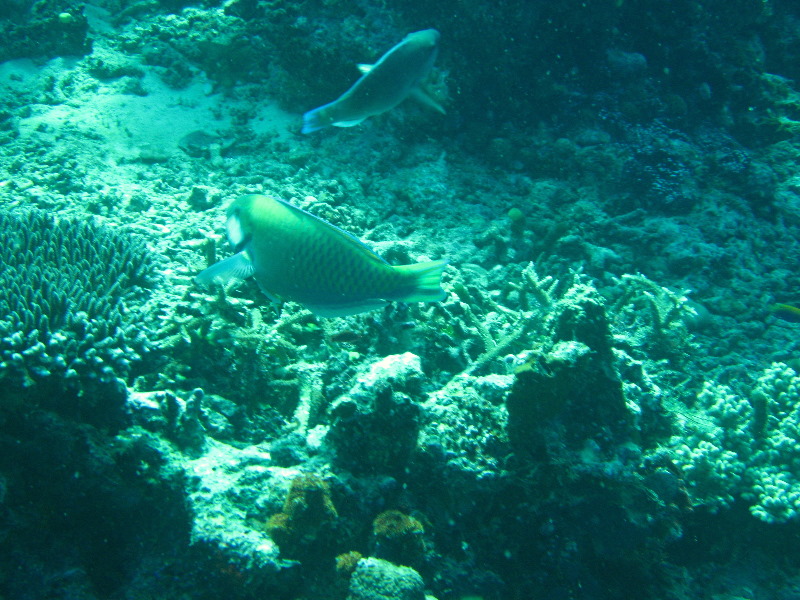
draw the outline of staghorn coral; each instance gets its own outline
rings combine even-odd
[[[608,313],[612,316],[611,325],[614,341],[614,349],[625,384],[627,401],[634,402],[639,406],[649,405],[654,409],[668,396],[681,397],[689,393],[686,388],[697,383],[688,366],[689,358],[698,354],[698,346],[693,332],[709,324],[708,311],[688,298],[688,291],[675,292],[662,286],[640,274],[624,274],[619,278],[615,278]]]
[[[499,295],[489,294],[479,286],[466,282],[467,276],[458,275],[451,285],[451,292],[443,302],[420,308],[419,311],[425,321],[434,325],[423,333],[428,336],[426,352],[419,353],[426,357],[434,353],[436,363],[446,365],[448,370],[466,377],[502,364],[504,357],[518,353],[530,347],[531,340],[541,333],[543,324],[553,303],[561,293],[580,277],[580,273],[572,273],[562,281],[549,276],[539,277],[532,262],[520,271],[518,280],[512,279],[504,283],[504,288]]]
[[[699,318],[697,307],[691,304],[688,298],[688,290],[678,293],[661,286],[640,274],[623,274],[616,282],[623,292],[614,304],[614,310],[619,311],[626,321],[622,328],[632,328],[638,324],[639,337],[649,337],[649,351],[660,356],[667,355],[673,359],[678,358],[689,337],[687,329],[689,323]],[[636,308],[644,307],[647,311],[646,319]]]
[[[128,235],[86,222],[67,220],[56,221],[42,211],[2,211],[0,215],[0,250],[3,269],[0,279],[0,377],[4,382],[6,407],[23,398],[30,403],[32,387],[38,391],[35,397],[41,404],[56,402],[53,408],[70,412],[99,401],[102,395],[86,394],[96,387],[119,389],[119,380],[130,373],[131,366],[148,348],[148,330],[141,309],[146,289],[155,283],[154,260],[142,242]],[[67,392],[63,397],[52,395]]]
[[[301,310],[284,310],[276,315],[270,308],[258,308],[254,301],[238,297],[221,288],[214,295],[189,291],[163,319],[156,337],[161,346],[169,349],[174,360],[159,376],[158,386],[188,389],[199,387],[220,394],[239,404],[252,406],[254,398],[261,397],[264,389],[271,389],[270,403],[277,414],[288,417],[298,410],[299,397],[303,394],[314,395],[309,387],[312,383],[301,367],[302,358],[319,354],[308,351],[322,340],[322,332],[308,312]],[[312,412],[314,407],[304,407]]]

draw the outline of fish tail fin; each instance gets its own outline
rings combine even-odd
[[[408,265],[403,265],[395,267],[408,277],[411,288],[398,299],[407,302],[421,302],[440,301],[446,297],[446,293],[441,287],[441,276],[448,263],[446,260],[433,261]]]
[[[307,112],[303,116],[303,122],[302,133],[306,134],[325,128],[331,124],[330,119],[324,112],[328,105],[322,106]]]

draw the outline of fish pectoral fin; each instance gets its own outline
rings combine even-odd
[[[363,74],[365,74],[369,72],[373,69],[374,65],[370,64],[363,64],[363,63],[357,65],[358,70]]]
[[[445,109],[431,96],[429,92],[418,86],[411,90],[409,96],[424,105],[442,114],[446,114]]]
[[[331,123],[333,126],[342,127],[352,127],[358,125],[366,119],[366,117],[355,120],[345,121],[339,121]]]
[[[348,316],[381,308],[389,303],[385,300],[377,299],[370,299],[362,300],[348,304],[318,305],[303,303],[305,307],[317,316],[327,318]]]
[[[199,284],[206,287],[210,285],[215,284],[224,286],[234,280],[243,280],[253,275],[254,268],[248,256],[246,251],[242,251],[211,266],[204,270],[196,276],[195,281]]]

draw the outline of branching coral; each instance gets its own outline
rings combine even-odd
[[[790,137],[800,133],[800,93],[795,89],[792,81],[779,75],[764,72],[759,75],[766,96],[774,106],[766,110],[761,120],[762,124],[775,130],[783,136]]]
[[[648,353],[658,358],[679,358],[683,349],[690,340],[686,322],[697,317],[697,311],[688,300],[688,291],[677,293],[661,286],[640,274],[625,274],[616,281],[622,292],[612,306],[612,311],[618,314],[617,329],[637,332],[635,336],[628,339],[635,345],[647,345]]]
[[[800,517],[800,478],[796,475],[800,462],[800,445],[797,434],[800,423],[800,378],[790,367],[778,362],[762,372],[747,396],[739,395],[726,386],[708,382],[697,396],[696,415],[682,418],[685,431],[671,440],[675,461],[680,465],[694,501],[716,510],[729,505],[737,498],[749,503],[751,513],[759,519],[768,522],[783,522]]]
[[[455,362],[460,368],[454,365],[453,370],[465,375],[475,374],[506,355],[518,353],[530,345],[532,336],[542,328],[542,323],[559,292],[569,287],[577,273],[560,281],[550,276],[539,277],[532,262],[520,272],[518,281],[508,282],[506,296],[513,296],[513,301],[502,301],[498,295],[490,294],[476,286],[457,279],[452,285],[452,292],[446,301],[422,309],[425,320],[436,325],[428,331],[436,338],[430,341],[435,345],[443,345],[442,351],[450,354],[450,360],[442,360],[443,364]],[[509,308],[509,303],[516,308]]]
[[[142,242],[126,234],[89,223],[69,220],[57,221],[40,211],[2,211],[0,215],[0,259],[4,267],[0,279],[0,376],[6,383],[6,391],[14,393],[37,386],[41,389],[70,391],[79,396],[95,385],[115,385],[117,380],[129,374],[131,364],[148,348],[148,327],[142,309],[146,289],[155,283],[154,259]],[[41,400],[45,401],[48,394],[42,391]],[[81,402],[92,402],[90,395]]]
[[[291,415],[296,409],[299,394],[307,388],[307,380],[297,367],[309,346],[322,340],[323,333],[306,310],[285,310],[268,320],[254,301],[238,297],[220,289],[213,295],[191,291],[163,317],[158,336],[161,345],[170,349],[175,360],[163,375],[161,385],[185,388],[202,387],[237,401],[249,401],[257,388],[262,396],[265,389],[273,390],[272,405],[284,415]]]

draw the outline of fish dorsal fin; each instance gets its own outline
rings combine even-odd
[[[311,213],[280,199],[275,199],[280,203],[292,211],[300,215],[304,218],[311,218],[323,227],[329,229],[340,239],[345,242],[353,249],[367,257],[382,264],[388,265],[389,263],[379,256],[370,248],[356,237],[349,233]]]
[[[373,68],[374,66],[375,65],[362,63],[357,65],[357,67],[360,73],[365,74],[369,73]]]

